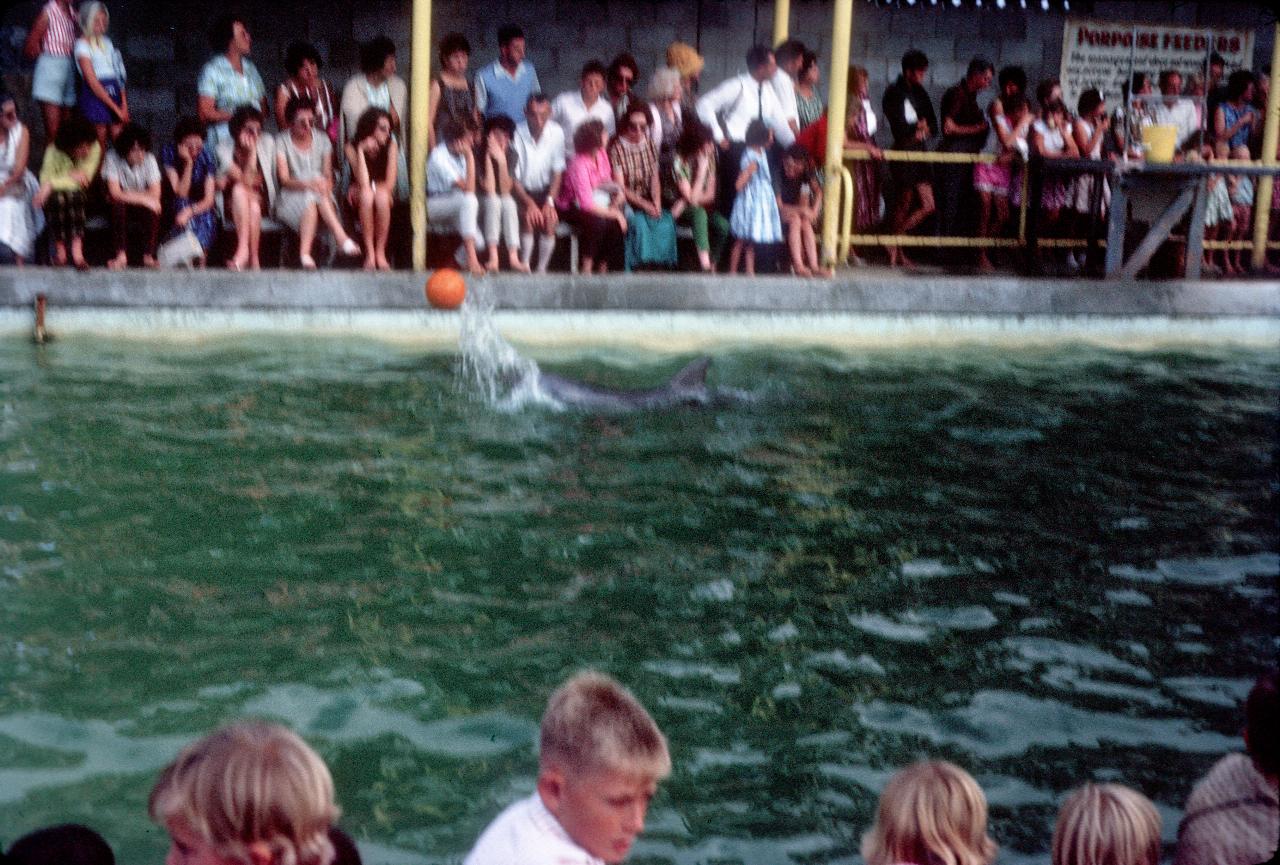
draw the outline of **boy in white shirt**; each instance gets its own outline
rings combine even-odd
[[[660,781],[669,775],[671,764],[666,740],[649,714],[630,692],[608,676],[588,670],[569,679],[551,696],[541,725],[539,774],[535,794],[506,808],[483,832],[462,865],[612,865],[625,859],[643,827],[646,811]]]

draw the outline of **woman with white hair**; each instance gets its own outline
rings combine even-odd
[[[683,86],[680,73],[668,66],[655,71],[651,79],[648,93],[650,105],[650,137],[659,154],[671,157],[684,126],[684,119],[682,103]]]
[[[80,76],[77,105],[84,117],[96,126],[99,146],[105,149],[108,126],[114,136],[129,119],[125,69],[121,55],[107,35],[109,15],[106,4],[93,0],[80,6],[79,16],[82,35],[75,42],[73,52]]]
[[[670,67],[663,67],[653,72],[649,87],[649,137],[658,155],[659,174],[663,205],[669,208],[679,199],[677,185],[673,172],[677,144],[686,125],[685,107],[682,103],[684,88],[681,73]]]

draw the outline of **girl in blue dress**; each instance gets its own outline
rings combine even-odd
[[[734,185],[737,193],[731,213],[730,228],[734,239],[730,256],[729,273],[736,273],[741,258],[746,275],[755,275],[755,245],[781,242],[782,234],[779,208],[773,184],[766,151],[772,140],[772,132],[762,120],[753,120],[746,131],[746,147],[741,158],[740,173]]]

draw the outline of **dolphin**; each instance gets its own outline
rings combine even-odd
[[[618,390],[577,381],[541,371],[536,372],[538,386],[541,391],[563,405],[596,410],[623,412],[628,411],[662,409],[685,405],[702,406],[711,402],[705,379],[711,359],[705,356],[691,362],[660,387],[638,390]]]

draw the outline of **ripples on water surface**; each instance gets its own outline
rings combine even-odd
[[[1070,345],[1044,350],[877,351],[861,355],[761,350],[717,355],[711,379],[752,397],[710,410],[604,417],[536,408],[498,413],[460,393],[453,359],[352,342],[299,339],[161,347],[78,338],[37,350],[14,340],[0,346],[0,824],[5,840],[35,826],[75,818],[104,829],[127,865],[161,862],[165,842],[145,820],[145,797],[157,769],[189,738],[246,713],[282,718],[303,732],[333,766],[347,825],[375,863],[456,861],[500,806],[533,788],[535,727],[547,694],[571,670],[591,663],[622,677],[652,709],[673,742],[676,771],[656,802],[636,862],[851,862],[882,783],[897,766],[929,753],[970,767],[987,791],[1004,862],[1046,858],[1052,819],[1064,791],[1090,777],[1133,783],[1161,804],[1169,840],[1191,781],[1237,741],[1239,700],[1275,650],[1277,535],[1269,513],[1280,364],[1274,352],[1216,349],[1126,354]],[[688,357],[595,355],[542,359],[559,372],[641,387],[676,371]]]

